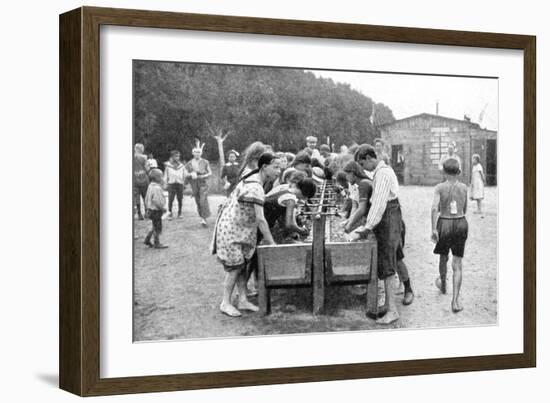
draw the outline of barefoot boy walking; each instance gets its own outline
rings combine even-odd
[[[452,253],[453,285],[452,311],[455,313],[460,312],[463,308],[459,300],[459,296],[462,279],[462,260],[468,233],[468,224],[465,216],[467,208],[468,187],[459,181],[460,165],[456,159],[447,159],[443,165],[443,171],[446,181],[437,185],[436,184],[431,212],[432,231],[431,238],[436,245],[433,253],[440,255],[439,266],[439,276],[435,283],[444,295],[446,293],[447,277],[447,266],[449,249]]]

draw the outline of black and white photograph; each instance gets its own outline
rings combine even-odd
[[[342,71],[318,69],[194,63],[183,61],[132,60],[133,140],[127,151],[133,154],[133,204],[127,208],[133,223],[133,269],[133,342],[341,332],[385,331],[498,325],[498,174],[497,170],[499,81],[497,77],[440,75],[381,71]]]

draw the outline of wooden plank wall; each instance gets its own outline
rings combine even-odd
[[[432,129],[445,128],[444,138],[456,143],[457,151],[462,163],[462,172],[461,179],[464,183],[469,184],[471,175],[471,156],[475,153],[481,154],[482,166],[486,167],[486,138],[496,138],[496,132],[477,128],[469,123],[434,117],[424,116],[415,119],[407,119],[382,129],[382,137],[386,143],[387,151],[391,156],[391,145],[403,144],[403,153],[405,160],[405,166],[403,172],[404,185],[434,185],[442,181],[442,175],[437,164],[434,164],[431,158],[432,141],[434,135]]]

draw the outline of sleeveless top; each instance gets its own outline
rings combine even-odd
[[[279,185],[266,195],[264,206],[264,215],[270,227],[273,227],[278,221],[281,226],[284,226],[286,211],[286,202],[290,200],[297,202],[296,195],[290,191],[288,185]]]

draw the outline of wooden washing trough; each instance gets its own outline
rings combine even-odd
[[[372,271],[376,276],[376,261],[377,257],[376,252],[376,242],[369,240],[357,242],[325,242],[325,276],[327,284],[362,283],[370,281]]]
[[[257,250],[258,260],[258,286],[260,311],[263,315],[270,313],[270,293],[272,289],[284,287],[300,287],[304,286],[312,288],[313,314],[323,314],[325,302],[325,286],[353,284],[367,284],[367,314],[377,314],[377,281],[377,244],[374,236],[358,242],[331,242],[333,235],[332,225],[335,214],[335,193],[326,182],[318,189],[318,194],[307,215],[311,221],[311,243],[286,244],[259,246]]]
[[[264,282],[267,287],[273,287],[291,285],[311,285],[311,273],[312,260],[311,251],[311,244],[300,243],[298,244],[291,244],[269,245],[258,246],[258,265],[259,271],[264,277]]]

